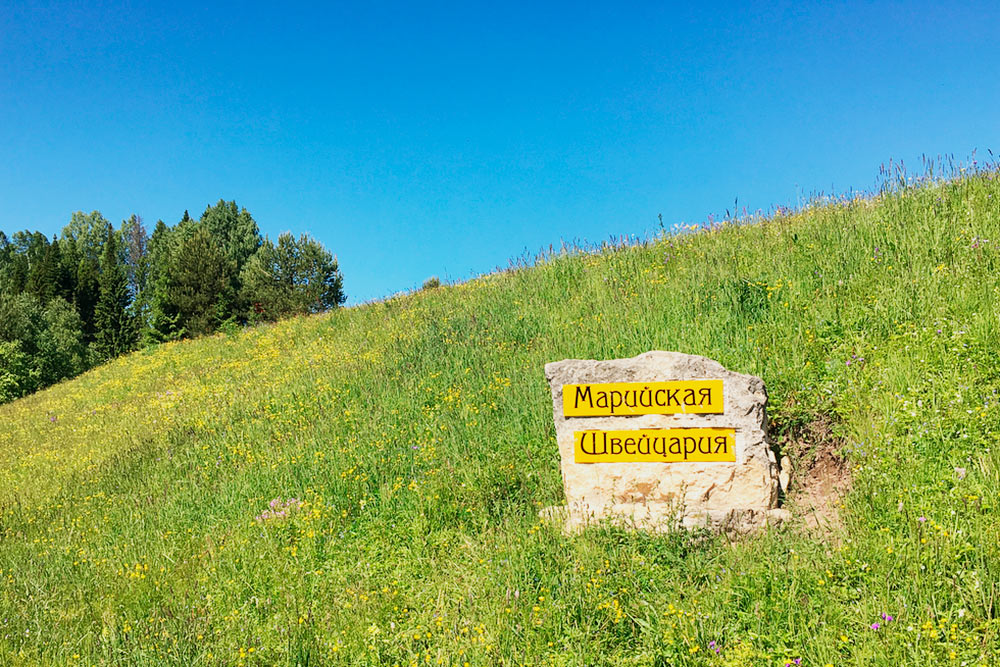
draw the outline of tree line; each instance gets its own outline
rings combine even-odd
[[[40,232],[18,231],[8,236],[0,230],[0,404],[23,396],[142,346],[215,332],[222,328],[329,310],[344,303],[343,281],[336,258],[317,241],[306,235],[281,234],[275,242],[261,236],[257,223],[246,209],[220,199],[196,220],[187,213],[173,226],[159,220],[150,235],[141,218],[133,214],[116,228],[98,212],[76,212],[61,232],[50,239]]]

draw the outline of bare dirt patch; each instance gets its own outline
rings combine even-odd
[[[841,518],[842,501],[851,484],[850,468],[840,454],[844,441],[834,433],[832,418],[825,415],[820,415],[802,426],[795,428],[780,438],[782,454],[791,458],[792,468],[789,486],[785,495],[785,507],[801,520],[805,530],[819,537],[836,540],[838,535],[842,534],[843,524]]]

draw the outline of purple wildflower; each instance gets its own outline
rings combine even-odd
[[[894,621],[894,617],[884,612],[879,616],[887,623]]]
[[[268,505],[269,509],[256,516],[255,519],[260,522],[286,518],[294,511],[298,510],[301,505],[300,501],[295,498],[290,498],[284,501],[279,497],[271,500]]]
[[[870,628],[876,631],[880,629],[881,625],[877,622],[874,622],[876,623],[871,624]]]

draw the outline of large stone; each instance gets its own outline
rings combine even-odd
[[[566,530],[576,530],[591,522],[607,519],[640,529],[659,531],[678,527],[704,527],[734,533],[744,533],[771,522],[783,520],[787,514],[778,509],[778,466],[766,436],[766,391],[761,378],[729,371],[717,362],[704,357],[673,352],[651,351],[633,358],[603,361],[567,360],[547,364],[544,369],[551,388],[567,507],[564,513]],[[724,411],[720,414],[688,414],[588,417],[564,417],[563,412],[563,384],[671,381],[669,380],[723,379]],[[574,432],[585,430],[620,430],[674,428],[688,427],[722,427],[735,429],[735,462],[622,462],[576,463],[574,459]]]

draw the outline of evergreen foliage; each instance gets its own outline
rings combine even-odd
[[[46,303],[54,297],[58,288],[58,266],[59,258],[53,254],[52,246],[44,236],[39,233],[32,234],[33,241],[32,248],[35,256],[29,271],[27,290],[31,293],[35,294],[42,303]]]
[[[207,207],[200,220],[207,230],[217,239],[227,258],[239,271],[261,245],[262,240],[256,222],[246,209],[237,207],[235,201],[226,202],[220,199],[215,206]]]
[[[148,327],[143,332],[144,339],[150,342],[161,342],[180,338],[179,315],[176,307],[170,300],[168,292],[169,265],[171,254],[171,245],[174,241],[174,235],[169,227],[159,219],[149,240],[148,249],[148,265],[149,271],[148,284],[150,307],[150,315]],[[186,210],[180,224],[184,224],[189,218]]]
[[[105,244],[103,249],[101,271],[99,283],[99,296],[94,315],[97,332],[94,349],[99,359],[104,360],[112,359],[133,349],[136,337],[133,319],[129,309],[131,302],[128,279],[120,258],[117,238],[112,226],[108,224]]]
[[[838,200],[766,219],[730,221],[638,244],[544,256],[533,268],[519,266],[442,289],[426,290],[324,316],[303,318],[136,354],[29,399],[0,407],[1,665],[286,666],[443,665],[563,667],[997,666],[1000,653],[1000,236],[1000,172],[861,198]],[[766,382],[771,442],[793,465],[785,502],[792,521],[743,539],[665,526],[662,534],[633,533],[625,520],[566,535],[560,516],[565,497],[546,361],[630,357],[654,348],[704,355]],[[851,487],[842,495],[836,481],[849,473]]]
[[[232,267],[213,235],[205,226],[199,226],[179,246],[168,264],[168,278],[167,299],[177,308],[179,329],[190,335],[201,335],[212,332],[225,318],[226,306],[221,302],[231,279]]]
[[[321,244],[305,235],[296,239],[289,233],[282,233],[275,244],[266,239],[244,268],[241,275],[243,293],[241,301],[250,305],[249,317],[274,320],[292,315],[321,312],[339,306],[345,299],[337,261]]]
[[[256,222],[245,208],[239,208],[234,201],[226,202],[220,199],[215,206],[208,207],[201,217],[200,222],[214,238],[223,252],[228,270],[226,289],[219,296],[219,317],[223,320],[238,318],[245,309],[245,304],[240,301],[241,287],[240,274],[247,261],[256,253],[262,242],[261,236]]]
[[[95,322],[95,310],[98,302],[100,269],[98,261],[93,258],[85,256],[80,258],[76,268],[76,277],[74,289],[74,302],[83,323],[83,333],[88,343],[93,341],[96,333]]]
[[[250,322],[324,311],[344,303],[342,280],[335,257],[314,239],[283,234],[276,244],[263,240],[256,222],[246,209],[221,199],[195,220],[186,211],[174,227],[159,219],[149,235],[141,217],[132,214],[117,230],[98,212],[75,212],[60,234],[49,238],[37,231],[0,232],[0,403],[31,393],[141,346],[204,334]]]

